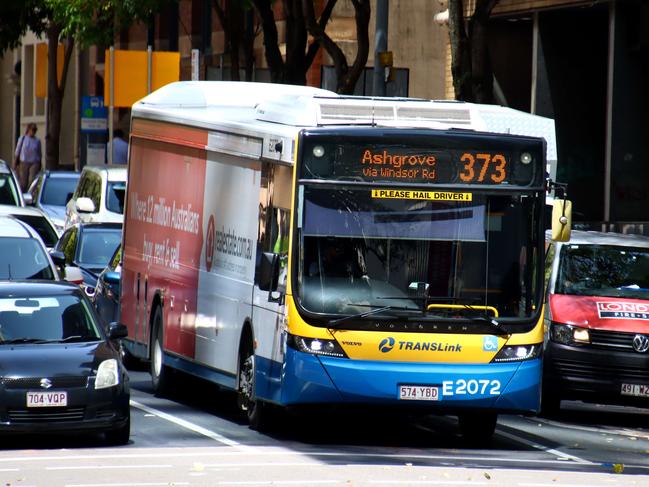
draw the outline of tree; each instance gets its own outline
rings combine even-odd
[[[229,1],[227,0],[212,0],[212,4],[224,32],[225,41],[225,45],[230,54],[230,80],[235,81],[240,81],[241,54],[243,54],[243,63],[246,81],[252,80],[254,58],[253,57],[254,41],[256,33],[252,25],[248,25],[250,17],[253,14],[250,0]]]
[[[61,111],[67,76],[75,42],[82,48],[89,45],[110,46],[116,33],[141,19],[146,19],[165,4],[173,0],[24,0],[20,2],[0,2],[0,18],[12,18],[14,22],[0,25],[0,56],[7,50],[18,46],[23,36],[30,30],[39,36],[46,34],[48,43],[48,75],[47,98],[46,151],[46,169],[58,169],[59,145],[61,126]],[[60,42],[64,47],[63,65],[61,79],[57,78],[58,66],[57,50]]]
[[[316,19],[314,0],[282,0],[286,18],[286,55],[284,60],[279,48],[279,41],[272,0],[251,0],[260,18],[264,36],[264,44],[266,59],[270,69],[272,82],[305,85],[307,72],[321,47],[325,49],[333,59],[337,76],[337,91],[341,93],[352,93],[355,85],[367,61],[369,50],[369,35],[370,5],[369,0],[352,0],[356,15],[357,41],[358,45],[356,58],[350,68],[343,51],[326,33],[326,29],[337,0],[327,0],[318,19]],[[314,38],[309,44],[309,34]]]
[[[464,15],[465,11],[463,0],[448,0],[449,13],[448,20],[452,62],[451,68],[456,99],[465,101],[481,103],[493,103],[493,73],[488,50],[487,37],[488,23],[492,11],[499,0],[476,0],[474,13],[466,19]]]

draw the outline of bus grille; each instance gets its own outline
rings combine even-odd
[[[25,409],[8,409],[9,422],[13,423],[35,423],[58,422],[80,421],[84,419],[85,411],[84,407],[76,408],[53,408]]]

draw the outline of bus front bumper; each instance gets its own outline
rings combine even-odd
[[[369,361],[363,361],[312,355],[288,348],[281,380],[282,384],[279,402],[283,405],[327,403],[370,403],[387,405],[406,404],[443,410],[486,409],[515,413],[538,413],[540,402],[540,384],[542,365],[540,359],[518,362],[482,364],[447,364]],[[437,389],[436,398],[409,400],[401,398],[405,391],[413,391],[412,387],[423,387],[430,396],[432,387]]]

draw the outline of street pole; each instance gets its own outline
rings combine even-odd
[[[387,52],[388,42],[388,18],[389,0],[377,0],[376,7],[376,23],[375,42],[373,80],[373,96],[386,96],[386,78],[385,67],[382,61],[381,53]]]
[[[112,154],[113,134],[114,112],[113,114],[114,106],[114,80],[115,64],[114,47],[111,45],[109,52],[109,62],[110,66],[109,81],[109,99],[108,122],[108,156],[107,160],[109,165],[112,165],[113,159]]]

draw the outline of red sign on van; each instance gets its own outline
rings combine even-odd
[[[649,304],[629,302],[597,302],[598,313],[600,318],[615,319],[626,319],[649,320]]]

